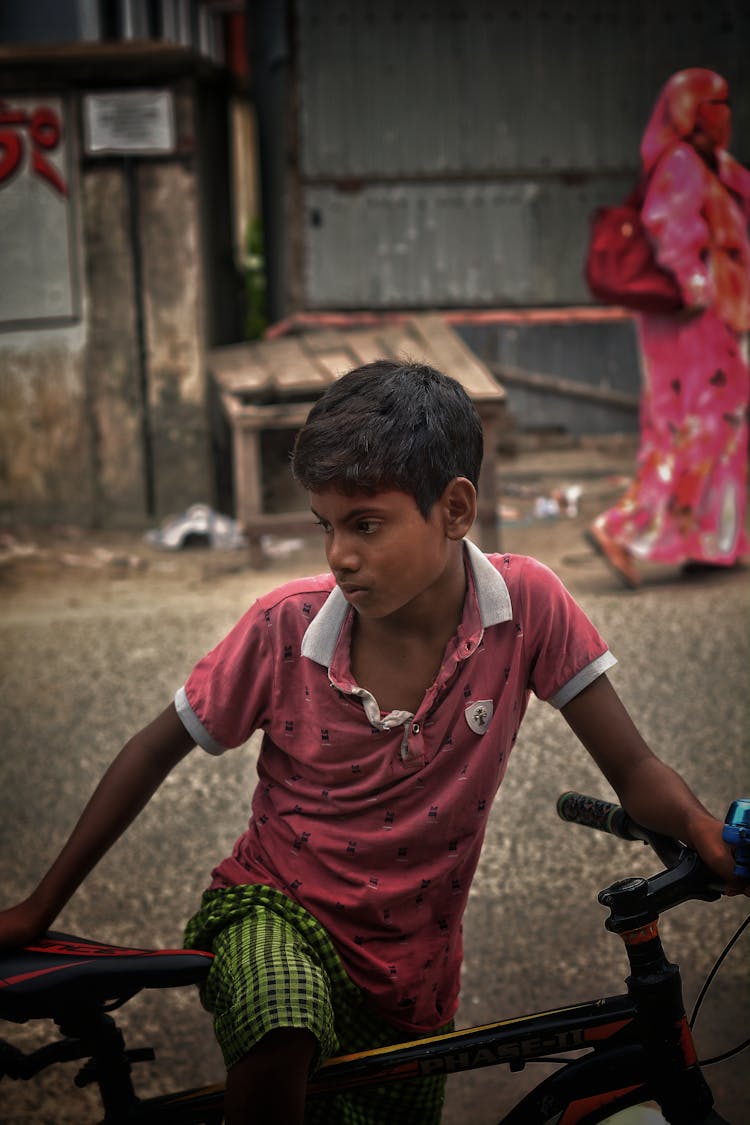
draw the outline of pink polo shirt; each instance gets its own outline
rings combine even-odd
[[[258,600],[222,642],[197,665],[175,699],[179,715],[196,742],[213,754],[244,743],[257,728],[263,731],[251,820],[231,853],[213,872],[213,886],[262,882],[284,892],[311,912],[328,931],[352,980],[366,992],[383,1017],[410,1030],[430,1031],[449,1020],[457,1009],[462,948],[462,919],[493,799],[504,774],[530,692],[560,708],[615,662],[592,624],[552,571],[530,557],[485,554],[466,542],[468,589],[459,630],[446,649],[441,668],[417,711],[382,714],[373,696],[355,684],[349,657],[353,612],[329,575],[292,581]]]

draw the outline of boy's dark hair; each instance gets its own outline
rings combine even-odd
[[[332,488],[345,492],[397,489],[413,496],[425,519],[450,480],[461,475],[477,486],[483,451],[482,423],[470,398],[457,381],[426,365],[407,362],[403,363],[382,359],[354,369],[332,384],[314,405],[296,439],[292,457],[292,474],[309,492]]]

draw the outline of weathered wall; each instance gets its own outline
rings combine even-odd
[[[145,511],[145,490],[141,398],[137,375],[133,264],[129,241],[129,212],[125,182],[120,168],[94,165],[83,176],[82,200],[86,290],[86,343],[84,363],[86,394],[86,423],[89,427],[92,452],[93,495],[87,522],[99,526],[142,519]]]
[[[209,284],[204,280],[214,236],[201,197],[207,177],[226,212],[228,167],[213,167],[196,142],[195,105],[201,85],[182,82],[175,90],[177,153],[164,159],[81,158],[82,138],[71,135],[77,154],[75,175],[71,179],[81,283],[80,319],[75,323],[0,332],[0,517],[7,521],[70,522],[93,526],[143,526],[198,500],[214,503],[216,473],[212,460],[204,358]],[[73,135],[80,119],[80,93],[70,93],[67,129]],[[213,128],[222,129],[222,102],[217,96]]]
[[[546,323],[542,319],[529,323],[458,323],[454,326],[463,339],[490,367],[504,385],[509,409],[519,429],[529,431],[560,430],[575,435],[637,432],[639,392],[641,380],[639,357],[634,322],[629,319],[596,322],[552,320]]]
[[[24,331],[0,335],[0,518],[22,520],[36,518],[48,521],[63,520],[90,511],[92,499],[92,481],[90,432],[86,422],[86,399],[84,369],[84,334],[80,326],[73,328],[57,328],[35,333]]]
[[[150,420],[156,512],[161,515],[199,500],[211,502],[213,494],[213,472],[209,462],[205,373],[203,358],[203,311],[202,272],[197,215],[197,188],[195,175],[179,164],[144,165],[140,172],[140,202],[143,266],[143,290],[148,371],[148,411]]]

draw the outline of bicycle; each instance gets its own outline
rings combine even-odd
[[[630,968],[626,993],[532,1014],[326,1061],[310,1081],[310,1096],[429,1074],[448,1074],[505,1063],[514,1072],[539,1058],[559,1064],[502,1119],[501,1125],[616,1125],[623,1111],[646,1104],[659,1105],[664,1119],[674,1125],[721,1124],[698,1060],[683,1002],[679,967],[667,961],[659,937],[658,916],[666,910],[691,900],[714,901],[722,896],[716,879],[694,852],[675,841],[641,828],[618,806],[571,792],[561,795],[557,809],[563,819],[650,844],[666,867],[649,879],[625,878],[600,891],[598,901],[610,910],[604,927],[622,937]],[[139,1099],[130,1076],[133,1063],[154,1059],[151,1048],[129,1048],[110,1013],[142,989],[198,984],[208,972],[213,955],[194,950],[146,950],[107,945],[52,931],[31,946],[0,955],[0,1019],[20,1023],[32,1019],[53,1019],[64,1037],[27,1053],[0,1039],[0,1077],[28,1080],[50,1064],[86,1059],[74,1082],[80,1086],[96,1082],[105,1112],[101,1125],[218,1125],[222,1120],[223,1087],[191,1088],[149,1099]],[[734,845],[739,875],[750,876],[750,799],[732,803],[724,836]],[[745,920],[718,959],[715,971],[750,919]],[[725,1059],[748,1046],[750,1038],[720,1057]]]

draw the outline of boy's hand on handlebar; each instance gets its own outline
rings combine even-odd
[[[723,823],[712,817],[706,817],[692,825],[690,844],[707,866],[719,876],[724,884],[723,893],[729,896],[744,894],[750,897],[750,883],[734,874],[734,857],[733,850],[722,838]]]

